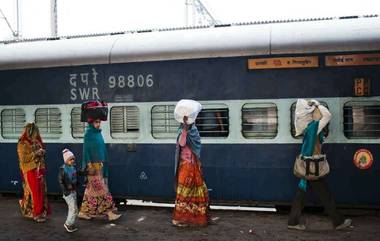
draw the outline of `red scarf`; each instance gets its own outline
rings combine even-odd
[[[19,140],[19,142],[25,141],[32,145],[37,142],[37,143],[42,149],[46,149],[44,144],[39,133],[37,131],[36,136],[33,140],[29,135],[29,129],[30,127],[31,126],[27,125],[24,130],[24,131]],[[33,132],[32,136],[34,134]],[[34,132],[36,131],[35,129]],[[35,126],[34,128],[36,128]]]

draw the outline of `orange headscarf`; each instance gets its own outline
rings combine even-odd
[[[36,124],[34,123],[27,123],[22,134],[19,139],[19,142],[24,141],[26,141],[31,145],[37,142],[42,149],[46,149],[45,148],[44,142],[43,144],[39,131],[39,130]]]

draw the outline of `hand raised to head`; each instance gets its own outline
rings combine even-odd
[[[188,121],[188,117],[186,116],[184,116],[183,119],[183,123],[186,125],[188,125],[187,122]]]
[[[185,116],[183,118],[184,129],[187,130],[188,130],[188,125],[187,120],[188,122],[188,118],[189,117]]]

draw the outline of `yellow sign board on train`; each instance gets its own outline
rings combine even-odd
[[[318,67],[319,65],[318,56],[304,56],[302,57],[287,57],[271,58],[267,58],[249,59],[248,62],[248,69],[252,70],[253,69],[275,69],[280,68],[278,69],[285,68],[307,68]]]
[[[333,55],[325,56],[325,65],[328,66],[349,66],[370,65],[380,65],[380,53],[376,53],[374,54],[364,54],[344,55]]]

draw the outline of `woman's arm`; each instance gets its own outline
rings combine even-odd
[[[331,119],[331,114],[328,109],[324,106],[322,105],[318,105],[317,109],[318,108],[321,114],[322,118],[319,120],[318,133],[319,134],[323,129],[329,123]]]
[[[182,132],[180,136],[178,141],[180,146],[183,147],[186,145],[187,134],[188,130],[188,126],[187,124],[188,118],[189,117],[185,116],[183,118],[183,126],[184,124],[182,131]]]
[[[88,145],[86,141],[87,140],[84,140],[83,147],[83,151],[82,160],[81,160],[79,169],[81,173],[81,174],[85,174],[85,173],[87,166],[87,161],[89,158],[90,153],[88,151],[87,145]]]
[[[186,145],[187,133],[188,131],[185,129],[183,129],[181,134],[179,138],[179,144],[182,148],[183,147]]]

